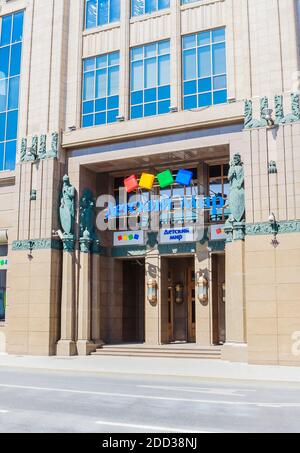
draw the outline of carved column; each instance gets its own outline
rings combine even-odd
[[[96,249],[96,253],[93,253],[92,258],[92,303],[91,301],[92,307],[92,339],[96,346],[96,347],[100,347],[104,343],[101,339],[101,324],[100,291],[100,264],[101,256]]]
[[[226,223],[225,231],[227,235],[226,252],[226,341],[222,351],[222,359],[240,362],[247,362],[246,312],[245,301],[244,263],[245,257],[245,205],[244,182],[244,170],[240,154],[235,154],[231,163],[229,174],[229,179],[231,186],[230,195],[229,199],[230,203],[231,216]]]
[[[207,279],[209,281],[211,273],[209,272],[210,264],[210,255],[208,250],[207,245],[197,244],[197,252],[195,256],[195,272],[196,294],[196,299],[195,303],[196,309],[196,342],[199,346],[203,347],[207,346],[211,346],[212,342],[212,332],[211,325],[212,309],[211,311],[212,303],[212,290],[209,291],[210,296],[207,301],[199,302],[197,295],[197,282],[200,275],[204,275]],[[213,284],[210,280],[209,285],[210,290]]]
[[[91,241],[89,233],[86,229],[83,236],[80,240],[80,262],[79,289],[78,312],[78,326],[77,347],[78,355],[85,356],[96,350],[96,346],[91,339],[91,284],[92,280],[91,267],[91,254],[90,252],[92,240]]]
[[[70,236],[66,236],[63,240],[64,251],[63,255],[62,290],[61,309],[61,333],[60,340],[57,345],[57,356],[71,356],[76,355],[75,330],[75,256],[74,247],[75,243],[74,238],[71,234]]]

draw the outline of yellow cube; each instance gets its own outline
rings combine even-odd
[[[142,189],[151,190],[153,187],[155,179],[155,175],[144,173],[141,176],[140,182],[139,183],[139,187]]]

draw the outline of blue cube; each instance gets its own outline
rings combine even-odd
[[[176,183],[177,183],[184,186],[189,186],[191,183],[193,176],[193,175],[192,171],[181,169],[180,171],[179,169],[176,179]]]

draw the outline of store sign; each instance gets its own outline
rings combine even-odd
[[[144,245],[145,241],[144,231],[127,231],[125,232],[118,232],[114,233],[114,246],[123,246],[140,245]]]
[[[163,229],[160,232],[160,243],[163,244],[176,243],[193,242],[195,239],[195,233],[194,228],[190,227],[183,227],[185,228]]]
[[[7,270],[8,268],[8,259],[6,258],[0,258],[0,270]]]
[[[226,228],[225,227],[224,223],[223,225],[212,225],[211,228],[211,239],[212,241],[217,240],[226,240],[226,236],[224,228]]]

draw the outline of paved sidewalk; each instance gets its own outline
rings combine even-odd
[[[11,356],[0,354],[0,374],[1,372],[1,367],[24,368],[31,369],[69,371],[103,373],[113,373],[135,375],[180,376],[205,378],[226,379],[251,380],[257,380],[279,382],[300,382],[300,367],[289,367],[269,366],[251,365],[240,363],[232,363],[216,360],[187,359],[130,357],[92,357],[43,357]]]

